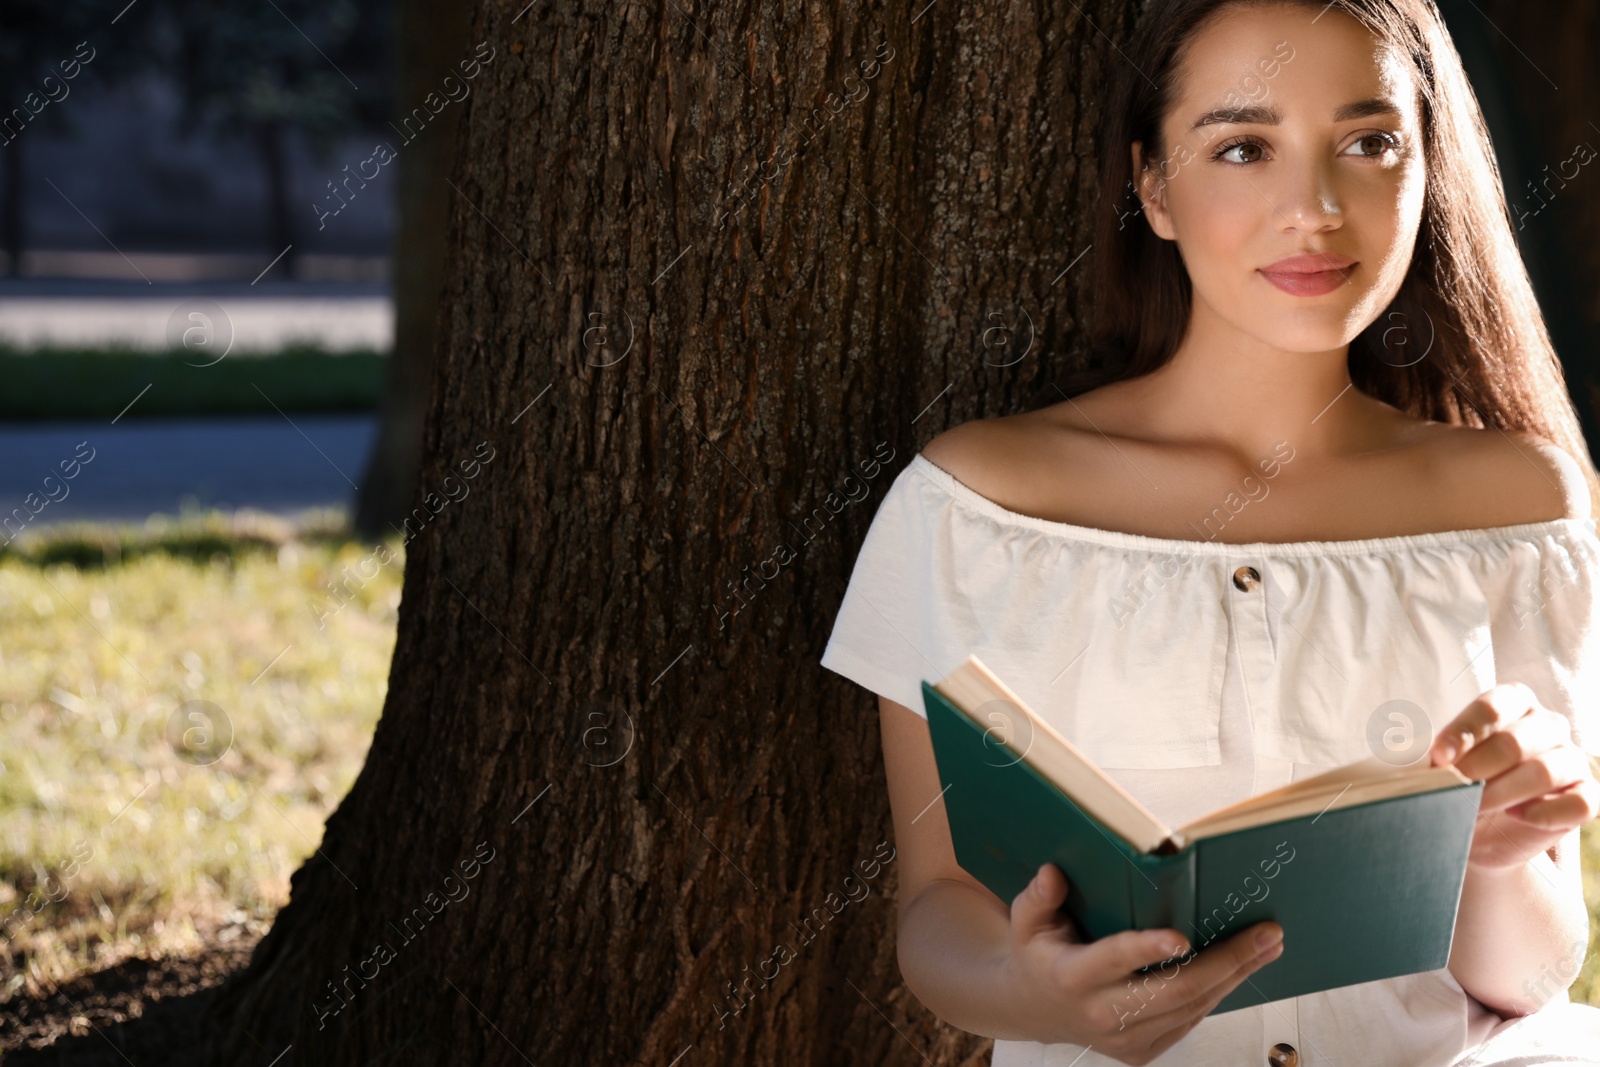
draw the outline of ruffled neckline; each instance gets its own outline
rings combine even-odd
[[[918,452],[913,456],[906,470],[915,472],[966,511],[1011,526],[1033,530],[1058,541],[1087,543],[1168,555],[1229,556],[1245,555],[1303,557],[1389,553],[1517,541],[1535,541],[1552,536],[1574,541],[1587,538],[1600,551],[1595,518],[1562,518],[1522,524],[1355,539],[1239,543],[1169,538],[1071,524],[1011,511],[982,495]]]

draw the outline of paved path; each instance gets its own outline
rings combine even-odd
[[[376,416],[291,415],[293,423],[280,416],[126,420],[111,426],[107,420],[0,424],[0,521],[8,521],[0,540],[13,536],[23,524],[18,509],[29,527],[55,522],[91,520],[143,520],[152,513],[178,514],[186,499],[201,507],[249,507],[290,516],[310,507],[353,504],[355,485],[361,479],[376,427]],[[71,480],[61,480],[60,462],[86,456]],[[25,502],[30,492],[45,502],[34,516]]]

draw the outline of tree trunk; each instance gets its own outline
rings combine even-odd
[[[394,346],[388,363],[376,437],[355,501],[353,527],[360,536],[375,540],[399,526],[415,500],[423,420],[433,368],[437,310],[441,296],[449,210],[456,195],[447,182],[454,157],[459,109],[451,104],[410,141],[398,144],[398,223],[392,254],[395,313]],[[443,75],[472,53],[468,38],[470,8],[463,4],[402,0],[397,5],[398,84],[397,121],[403,124],[410,109],[438,89]],[[493,62],[482,75],[463,84],[479,86],[497,78]]]
[[[296,276],[299,253],[294,250],[294,227],[289,213],[288,192],[288,164],[285,140],[287,131],[279,121],[258,122],[254,127],[266,184],[269,237],[273,256],[284,253],[271,267],[269,275],[291,280]]]
[[[950,423],[1017,410],[1083,346],[1074,312],[1087,272],[1064,270],[1089,247],[1094,106],[1138,7],[1135,0],[1092,0],[1081,8],[1007,5],[607,6],[476,4],[470,39],[493,48],[492,71],[464,102],[421,472],[388,698],[366,763],[249,967],[218,996],[210,1062],[302,1064],[979,1064],[990,1043],[941,1024],[909,996],[895,964],[894,849],[873,697],[817,665],[862,537],[888,484],[925,440]]]
[[[0,156],[3,156],[4,186],[3,198],[0,198],[0,238],[7,256],[8,274],[15,277],[22,277],[23,232],[24,168],[20,137],[0,148]]]

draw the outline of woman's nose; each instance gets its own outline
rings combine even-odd
[[[1342,225],[1342,209],[1336,183],[1334,161],[1303,159],[1299,161],[1285,161],[1277,174],[1282,183],[1274,198],[1274,207],[1283,229],[1309,233],[1335,228]]]

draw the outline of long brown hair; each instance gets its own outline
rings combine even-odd
[[[1425,162],[1425,203],[1409,270],[1392,304],[1350,343],[1348,368],[1355,387],[1414,416],[1472,426],[1536,432],[1576,457],[1587,479],[1594,512],[1600,515],[1600,483],[1514,236],[1511,220],[1483,114],[1433,0],[1289,0],[1307,7],[1340,9],[1408,60],[1422,99],[1421,130]],[[1096,371],[1072,391],[1149,373],[1172,359],[1190,315],[1191,286],[1175,242],[1160,239],[1140,217],[1129,146],[1141,140],[1145,159],[1167,161],[1160,123],[1178,97],[1177,68],[1185,44],[1204,23],[1225,8],[1274,4],[1285,0],[1151,0],[1123,52],[1100,123],[1100,193],[1091,333]]]

